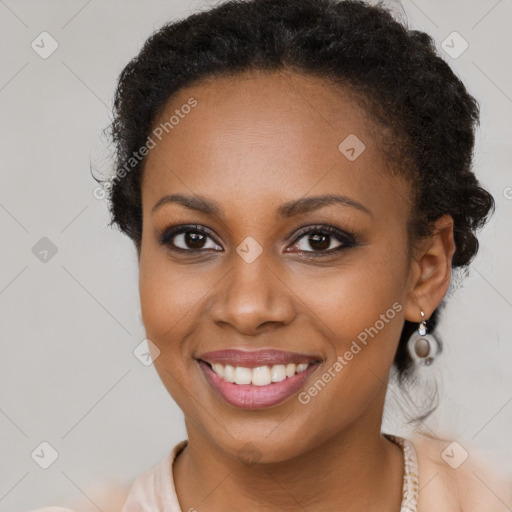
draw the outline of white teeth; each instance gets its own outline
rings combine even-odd
[[[252,384],[260,386],[268,385],[272,382],[271,375],[271,369],[267,366],[263,366],[261,367],[257,367],[252,369],[252,374],[251,378]]]
[[[224,368],[223,377],[223,379],[227,381],[228,382],[234,382],[235,369],[234,367],[230,365],[226,365]]]
[[[215,373],[224,380],[228,382],[243,385],[251,384],[259,386],[265,386],[276,382],[280,382],[288,378],[293,376],[297,373],[303,373],[310,365],[306,363],[297,364],[291,363],[284,365],[262,366],[253,368],[239,367],[234,367],[230,365],[223,365],[219,363],[213,363],[212,368]]]
[[[250,368],[240,367],[236,367],[234,377],[234,382],[237,384],[249,384],[251,383],[252,371]]]
[[[271,369],[271,378],[272,382],[280,382],[284,380],[286,378],[285,365],[273,365]]]
[[[212,367],[215,373],[221,377],[225,376],[224,375],[224,366],[219,363],[214,363],[213,362]]]
[[[296,365],[292,363],[291,363],[286,366],[286,375],[287,377],[291,377],[295,374],[296,370]]]

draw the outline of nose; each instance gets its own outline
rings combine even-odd
[[[290,324],[297,315],[293,303],[293,293],[287,286],[282,279],[268,264],[263,256],[261,256],[249,264],[237,255],[234,264],[222,281],[223,285],[218,288],[210,307],[209,313],[214,323],[223,328],[231,327],[239,333],[247,335],[254,335],[271,329]]]

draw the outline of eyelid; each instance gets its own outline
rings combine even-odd
[[[305,235],[312,232],[320,232],[325,233],[336,236],[338,239],[342,239],[342,241],[348,242],[355,243],[356,234],[354,233],[347,232],[335,226],[327,224],[314,224],[305,226],[299,229],[295,236],[293,244],[294,243],[299,240]]]

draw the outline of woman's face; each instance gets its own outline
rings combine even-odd
[[[266,75],[255,73],[216,79],[207,84],[184,89],[174,96],[155,122],[142,185],[143,233],[140,257],[140,294],[143,320],[148,338],[160,351],[154,362],[163,383],[184,413],[189,435],[240,458],[256,455],[261,462],[286,460],[305,452],[344,430],[359,428],[362,433],[379,428],[387,383],[403,322],[411,285],[407,230],[409,194],[406,184],[386,171],[386,162],[371,133],[368,119],[348,95],[315,78],[290,73]],[[259,386],[224,382],[227,398],[214,389],[211,370],[197,359],[209,352],[232,349],[251,351],[271,349],[309,355],[321,362],[308,367],[306,381],[294,376],[295,386],[284,381]],[[154,207],[164,196],[177,194],[190,201],[200,198],[213,207],[207,212],[171,200]],[[285,396],[271,402],[260,396],[277,385]],[[189,229],[161,241],[161,236],[172,228],[187,225]],[[310,201],[325,195],[342,197],[331,201]],[[247,378],[247,370],[236,370],[239,379]],[[282,378],[281,369],[273,369],[276,380]],[[258,370],[265,381],[267,370]]]

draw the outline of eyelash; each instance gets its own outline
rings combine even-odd
[[[333,226],[327,225],[313,225],[300,229],[291,245],[294,246],[307,234],[321,234],[334,236],[341,244],[337,247],[333,249],[321,251],[299,251],[304,259],[309,259],[329,256],[340,251],[357,246],[358,233],[351,233],[343,231]],[[169,250],[176,252],[187,253],[194,253],[196,254],[207,251],[211,251],[213,249],[184,249],[174,246],[171,242],[174,237],[180,234],[188,232],[200,233],[209,237],[217,244],[220,245],[212,236],[210,230],[202,228],[198,225],[183,225],[165,230],[158,238],[160,244],[168,246]]]

